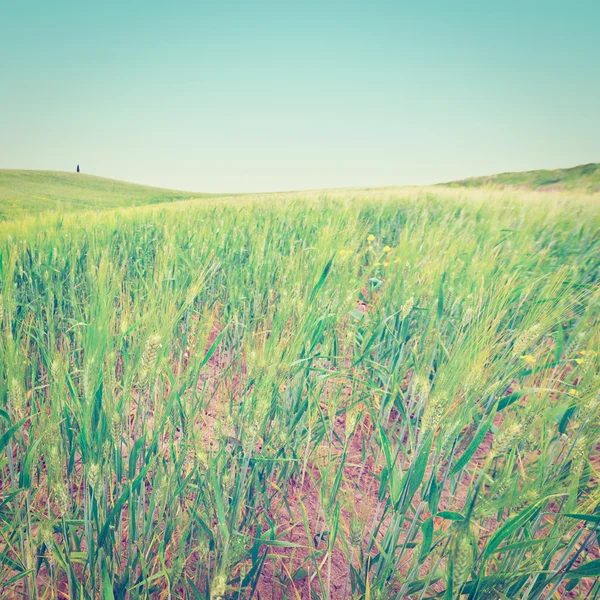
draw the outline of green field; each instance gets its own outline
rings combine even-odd
[[[3,216],[14,220],[0,225],[0,596],[11,598],[138,599],[307,599],[594,598],[599,596],[600,258],[600,204],[594,195],[454,188],[351,190],[178,200],[180,193],[128,185],[128,196],[115,183],[86,176],[0,172]],[[47,208],[55,212],[20,220],[18,214]]]

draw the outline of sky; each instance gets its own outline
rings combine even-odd
[[[190,191],[245,192],[432,183],[505,171],[566,167],[600,160],[600,2],[596,0],[410,1],[212,1],[107,0],[88,3],[63,0],[0,0],[0,168],[75,170],[77,163],[85,173]]]

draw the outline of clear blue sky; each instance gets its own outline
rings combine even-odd
[[[114,0],[91,1],[3,1],[0,14],[0,167],[73,170],[79,162],[84,172],[134,181],[197,191],[262,191],[333,187],[429,183],[501,171],[564,166],[600,161],[600,0],[411,1],[269,2]]]

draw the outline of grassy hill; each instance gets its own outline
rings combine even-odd
[[[600,191],[600,163],[591,163],[570,168],[550,170],[540,170],[505,173],[487,176],[470,178],[446,184],[455,187],[515,187],[536,190],[540,189],[549,190],[571,190],[591,193]]]
[[[217,194],[202,194],[147,186],[84,174],[54,171],[10,170],[0,169],[0,221],[12,220],[49,211],[59,210],[68,212],[86,209],[111,209],[121,207],[138,206],[196,198],[213,197]],[[534,190],[571,190],[583,193],[600,192],[600,164],[592,163],[571,168],[507,173],[466,179],[439,185],[457,188],[516,188]],[[340,191],[346,193],[352,190],[320,190],[330,195]],[[362,192],[378,193],[382,190],[366,189]]]
[[[130,183],[84,174],[51,171],[5,170],[0,169],[0,220],[17,219],[19,217],[57,209],[68,211],[83,209],[107,209],[125,206],[133,206],[201,197],[201,194],[158,188]]]

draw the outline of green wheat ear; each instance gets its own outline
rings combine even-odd
[[[123,421],[121,415],[116,411],[111,418],[110,430],[112,441],[116,445],[122,441],[123,431]]]
[[[15,420],[19,420],[24,416],[26,401],[24,392],[22,386],[18,380],[14,377],[10,379],[9,394],[9,404],[14,414]]]
[[[225,573],[219,572],[215,577],[211,583],[210,590],[210,596],[211,600],[223,600],[226,594],[227,584],[227,579]]]
[[[139,381],[141,386],[144,387],[148,382],[148,377],[156,365],[158,350],[162,347],[161,338],[158,334],[151,334],[146,342],[143,353],[139,373]]]
[[[456,536],[453,545],[453,552],[452,556],[453,566],[453,581],[457,590],[461,590],[464,584],[467,580],[473,564],[473,557],[474,549],[469,534],[465,531],[461,530]]]

